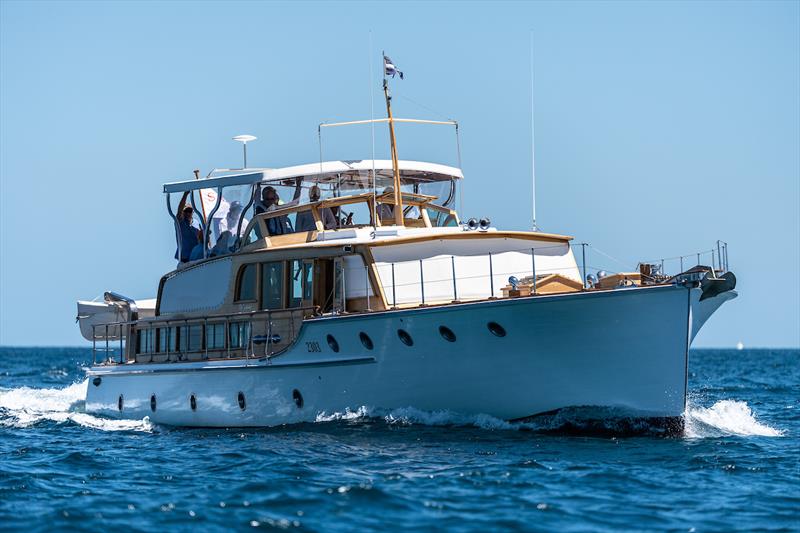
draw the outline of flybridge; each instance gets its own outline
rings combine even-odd
[[[268,168],[240,169],[220,169],[212,171],[207,178],[165,183],[162,191],[167,194],[194,190],[256,184],[295,179],[302,177],[320,183],[351,181],[360,181],[366,178],[372,178],[373,169],[377,179],[385,178],[391,180],[393,171],[392,160],[366,160],[327,161],[274,169]],[[398,161],[401,180],[406,183],[442,182],[464,177],[461,169],[434,163],[414,161]]]

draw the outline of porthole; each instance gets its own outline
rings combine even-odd
[[[488,322],[487,326],[490,332],[494,335],[498,337],[506,337],[506,330],[499,324],[495,322]]]
[[[123,410],[124,403],[123,396],[124,395],[120,394],[118,400],[118,410],[121,411]]]
[[[402,329],[398,329],[397,334],[401,341],[402,342],[408,346],[413,346],[413,340],[409,333]]]
[[[339,345],[337,341],[332,335],[328,334],[326,338],[328,344],[331,349],[335,352],[339,352]]]
[[[154,412],[156,411],[157,403],[156,397],[153,393],[150,398],[150,407],[152,412]]]
[[[299,390],[298,389],[294,389],[292,393],[292,396],[295,403],[298,408],[302,408],[304,403],[303,397]]]
[[[238,404],[241,410],[245,410],[246,408],[246,402],[244,393],[240,391],[238,394],[237,401],[238,399]]]
[[[98,386],[101,384],[102,380],[102,378],[100,377],[95,377],[92,381],[92,382],[94,386]]]
[[[452,330],[445,326],[439,326],[439,332],[442,338],[449,342],[456,342],[456,335]]]
[[[360,340],[363,346],[368,350],[373,350],[374,346],[373,342],[369,336],[365,333],[360,331],[359,336]]]
[[[196,397],[193,393],[190,397],[190,406],[192,411],[196,411],[197,407]]]

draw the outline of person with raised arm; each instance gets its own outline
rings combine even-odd
[[[201,230],[193,225],[193,207],[186,202],[190,191],[186,191],[179,202],[176,220],[178,231],[178,246],[175,253],[175,259],[178,259],[180,263],[185,263],[190,261],[192,250],[202,241]]]

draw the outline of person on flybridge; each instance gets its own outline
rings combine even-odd
[[[239,219],[243,210],[242,204],[238,201],[234,201],[230,204],[228,212],[224,219],[220,221],[219,229],[221,233],[227,231],[234,235],[239,225]],[[241,237],[250,221],[245,217],[244,217],[241,222],[241,227],[239,236]]]
[[[231,202],[226,215],[224,219],[220,220],[218,229],[220,233],[216,243],[210,251],[209,256],[213,257],[226,254],[233,250],[236,243],[236,237],[237,227],[240,227],[239,234],[239,238],[243,235],[249,222],[246,217],[242,217],[240,226],[239,220],[243,210],[242,204],[238,201]]]
[[[378,203],[376,209],[377,215],[380,220],[389,220],[394,218],[394,204],[384,203]],[[386,187],[383,192],[384,195],[393,193],[395,188],[391,187]]]
[[[273,186],[266,186],[261,193],[261,199],[256,201],[255,213],[260,214],[274,210],[280,207],[289,207],[297,204],[301,193],[302,178],[295,179],[295,191],[293,200],[288,203],[283,203],[280,199],[279,194]],[[267,227],[270,235],[280,235],[292,233],[294,232],[291,222],[286,215],[279,216],[267,219]]]
[[[193,217],[194,211],[192,206],[185,203],[190,191],[186,191],[183,195],[178,206],[178,214],[177,218],[178,232],[178,247],[175,253],[175,259],[178,259],[180,263],[185,263],[190,261],[192,250],[202,241],[201,230],[193,225]]]
[[[298,212],[295,227],[296,231],[315,231],[316,227],[312,212],[311,210]],[[338,226],[335,216],[330,208],[326,207],[320,209],[320,216],[325,230],[334,229]],[[318,202],[321,198],[321,191],[318,185],[314,184],[309,191],[309,202]]]

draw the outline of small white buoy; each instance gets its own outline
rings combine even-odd
[[[744,346],[744,345],[740,340],[736,345],[736,349],[739,350],[743,350]]]

